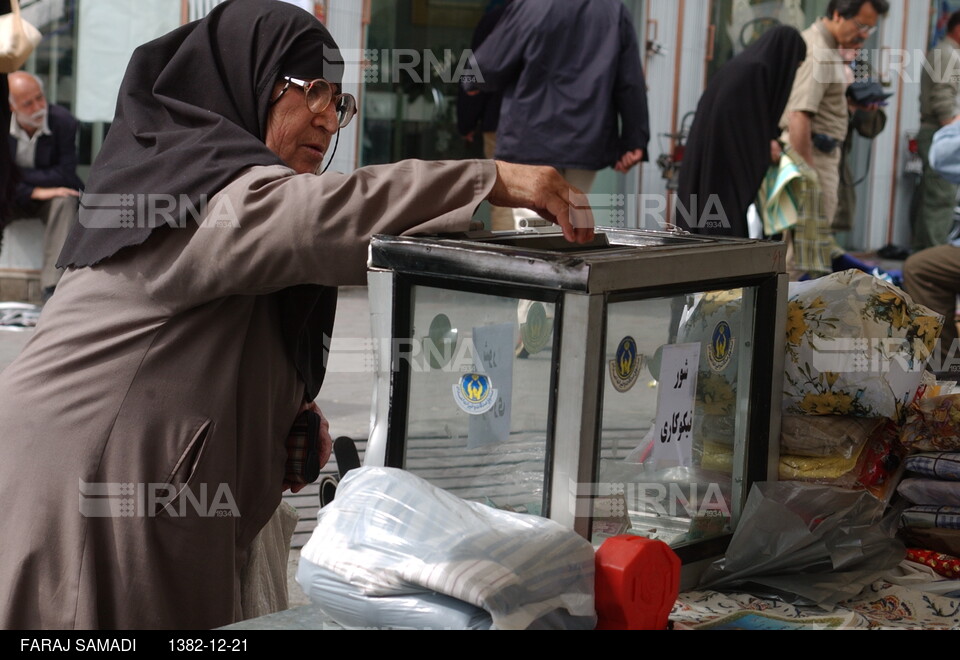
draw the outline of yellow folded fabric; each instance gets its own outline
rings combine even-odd
[[[840,455],[821,457],[814,457],[787,455],[781,455],[779,465],[779,480],[826,480],[840,478],[855,468],[865,445],[861,445],[854,454],[847,458]]]

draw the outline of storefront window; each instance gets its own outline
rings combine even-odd
[[[459,75],[476,25],[487,2],[434,2],[430,0],[373,0],[365,56],[363,125],[360,164],[365,165],[393,162],[407,158],[442,159],[482,157],[482,141],[468,143],[457,134],[456,105]]]
[[[807,28],[819,17],[824,15],[829,0],[715,0],[713,8],[715,32],[713,57],[708,66],[708,76],[711,77],[721,66],[743,50],[771,27],[783,24],[792,26],[801,31]]]

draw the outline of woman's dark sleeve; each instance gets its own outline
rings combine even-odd
[[[8,208],[13,196],[14,181],[13,172],[14,167],[9,145],[9,127],[11,116],[11,111],[7,102],[9,91],[6,73],[0,75],[0,125],[5,135],[5,141],[0,151],[0,232],[8,213]],[[11,9],[9,0],[0,0],[0,15],[10,13]],[[2,242],[2,236],[0,236],[0,242]]]

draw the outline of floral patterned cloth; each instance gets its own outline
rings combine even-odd
[[[810,281],[791,283],[788,308],[783,409],[786,414],[841,415],[902,419],[906,406],[913,398],[942,327],[942,317],[925,307],[914,303],[905,292],[891,284],[858,270],[847,270]]]
[[[929,629],[952,630],[960,629],[960,599],[935,595],[880,580],[864,590],[858,597],[843,604],[829,614],[818,608],[795,606],[779,601],[741,593],[727,594],[714,591],[690,591],[681,593],[671,613],[670,620],[675,628],[690,628],[719,619],[744,610],[768,613],[779,617],[799,619],[814,617],[831,617],[844,619],[844,628],[885,629]]]

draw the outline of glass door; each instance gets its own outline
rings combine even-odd
[[[489,0],[372,0],[365,55],[364,104],[360,165],[394,162],[405,158],[432,159],[483,158],[482,141],[467,142],[457,134],[456,105],[459,76],[469,69],[468,52],[474,28],[485,10]]]

